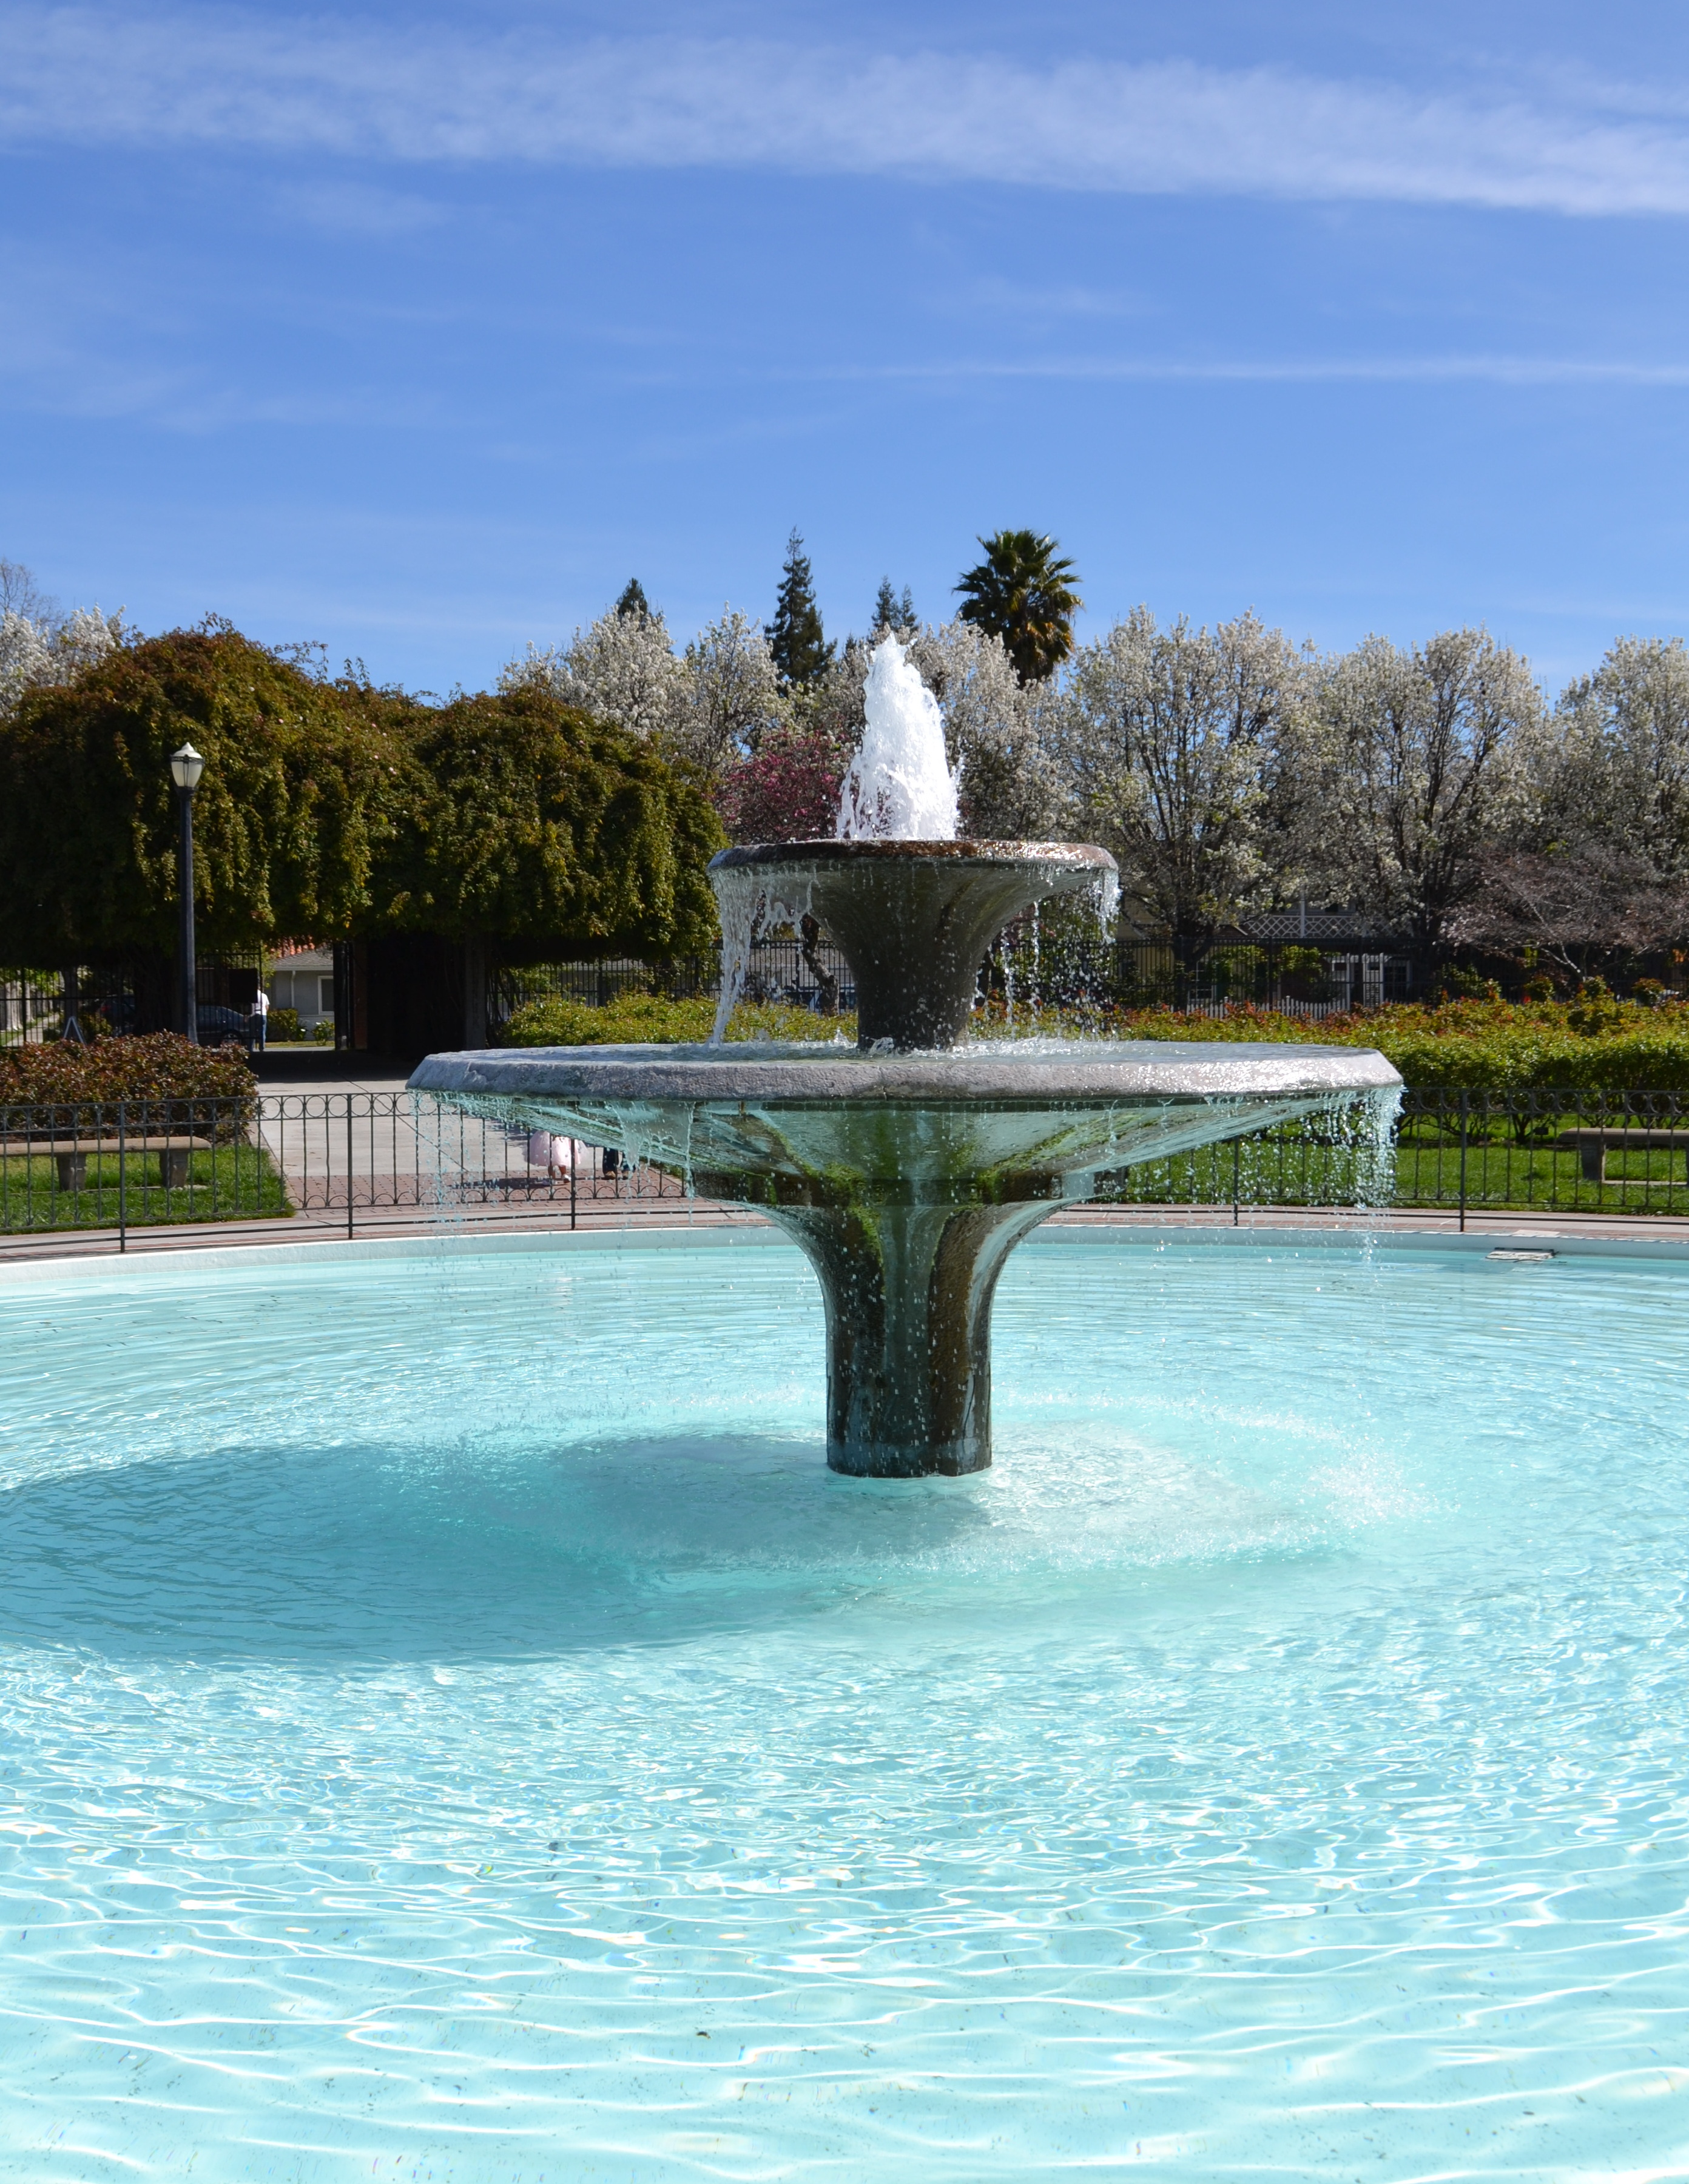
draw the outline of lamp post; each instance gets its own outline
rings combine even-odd
[[[192,801],[205,762],[190,744],[186,744],[170,756],[170,771],[178,794],[180,811],[179,898],[179,969],[183,1029],[190,1042],[198,1045],[197,986],[195,953]]]

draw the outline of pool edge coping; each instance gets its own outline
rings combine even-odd
[[[412,1234],[350,1240],[329,1238],[172,1248],[168,1251],[59,1256],[0,1263],[0,1287],[145,1273],[152,1279],[173,1268],[186,1275],[247,1267],[259,1273],[268,1268],[536,1253],[683,1248],[800,1248],[772,1223],[699,1225],[678,1223],[473,1234]],[[1469,1256],[1520,1251],[1557,1256],[1636,1258],[1689,1263],[1689,1239],[1574,1235],[1548,1229],[1490,1228],[1466,1232],[1346,1226],[1157,1224],[1098,1221],[1044,1225],[1024,1238],[1017,1251],[1061,1248],[1164,1250],[1174,1245],[1260,1250],[1331,1250],[1436,1253]]]

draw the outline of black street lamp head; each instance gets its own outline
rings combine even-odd
[[[205,761],[190,744],[186,743],[170,755],[170,764],[172,777],[176,788],[190,794],[196,789],[203,772]]]

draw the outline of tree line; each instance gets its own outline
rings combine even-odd
[[[255,645],[221,624],[142,642],[98,614],[53,617],[13,598],[0,627],[0,922],[7,951],[119,947],[142,930],[166,945],[175,866],[165,755],[187,724],[211,762],[199,800],[208,944],[386,929],[497,937],[513,948],[675,956],[706,945],[713,919],[701,867],[721,839],[790,839],[832,832],[840,780],[862,729],[862,690],[872,644],[897,635],[940,705],[967,830],[979,838],[1099,840],[1118,857],[1128,919],[1194,964],[1253,915],[1305,898],[1396,942],[1428,967],[1463,949],[1588,977],[1689,946],[1689,657],[1681,639],[1629,637],[1552,699],[1521,656],[1475,627],[1324,654],[1246,614],[1207,628],[1137,610],[1085,644],[1074,639],[1079,578],[1049,538],[1012,530],[985,538],[950,620],[919,621],[909,593],[882,582],[866,635],[828,640],[802,538],[794,532],[767,623],[729,608],[682,646],[638,582],[565,645],[527,649],[489,691],[440,705]]]
[[[143,640],[115,632],[63,682],[36,678],[14,693],[0,725],[0,954],[9,962],[48,967],[170,954],[177,906],[176,818],[168,756],[186,738],[207,760],[194,807],[196,920],[203,950],[232,954],[276,941],[428,933],[448,942],[496,942],[508,959],[572,951],[675,957],[709,947],[716,933],[705,866],[725,838],[705,789],[639,734],[567,706],[533,686],[455,697],[443,705],[375,685],[355,670],[332,678],[309,656],[289,658],[215,622]]]
[[[730,611],[677,652],[659,611],[628,596],[566,647],[528,653],[504,670],[504,688],[540,687],[686,753],[735,839],[789,838],[831,832],[839,783],[862,727],[862,691],[872,645],[888,632],[900,638],[940,705],[967,831],[981,838],[1096,840],[1119,860],[1126,916],[1194,964],[1251,916],[1304,900],[1351,914],[1357,931],[1390,936],[1428,969],[1456,950],[1478,951],[1584,978],[1689,945],[1689,656],[1681,638],[1620,638],[1597,667],[1551,699],[1523,657],[1477,627],[1444,631],[1406,647],[1374,635],[1348,651],[1322,653],[1246,614],[1207,628],[1138,609],[1087,644],[1075,643],[1076,577],[1050,538],[1011,531],[981,540],[985,557],[960,579],[958,613],[934,625],[883,582],[868,635],[828,644],[796,533],[768,628]]]

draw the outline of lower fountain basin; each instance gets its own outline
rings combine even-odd
[[[1372,1101],[1380,1118],[1392,1109],[1400,1079],[1382,1056],[1365,1050],[1196,1043],[1025,1041],[919,1055],[862,1054],[840,1044],[505,1050],[431,1056],[410,1081],[475,1113],[605,1145],[680,1174],[700,1195],[758,1206],[802,1245],[822,1285],[828,1328],[828,1462],[838,1471],[874,1476],[962,1475],[989,1464],[989,1312],[996,1280],[1013,1245],[1061,1204],[1093,1195],[1100,1176],[1321,1108]]]
[[[1682,2171],[1689,1661],[1681,1549],[1689,1474],[1681,1362],[1689,1256],[1667,1241],[1508,1264],[1486,1255],[1538,1237],[1335,1239],[1056,1223],[1012,1257],[996,1301],[999,1463],[973,1482],[889,1488],[824,1471],[821,1299],[785,1240],[761,1226],[170,1251],[0,1268],[0,1758],[5,1778],[3,2173],[45,2184],[333,2184],[379,2178],[981,2184],[1089,2179],[1666,2178]]]

